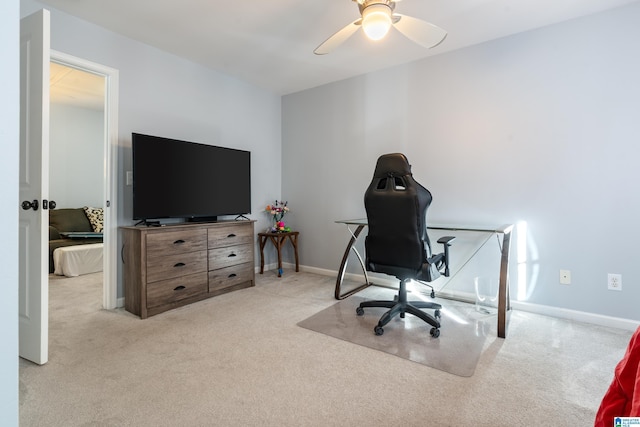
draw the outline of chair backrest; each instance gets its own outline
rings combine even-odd
[[[432,200],[431,193],[414,179],[407,158],[401,153],[381,155],[377,162],[373,178],[365,194],[364,200],[368,223],[368,235],[365,241],[367,270],[391,274],[401,279],[415,276],[423,267],[427,258],[431,256],[431,250],[426,228],[426,212]]]

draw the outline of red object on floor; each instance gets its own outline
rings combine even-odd
[[[640,417],[640,326],[633,335],[630,341],[626,352],[623,358],[616,367],[614,373],[614,378],[609,388],[605,394],[595,418],[595,427],[610,427],[614,425],[614,418],[619,417]]]

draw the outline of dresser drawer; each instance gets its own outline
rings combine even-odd
[[[201,272],[207,272],[207,250],[202,251],[159,257],[154,258],[152,262],[147,261],[147,282],[153,282],[161,280]]]
[[[240,225],[238,226],[234,226],[211,228],[208,229],[208,247],[213,248],[244,244],[251,244],[253,241],[253,227]]]
[[[158,281],[147,285],[147,307],[151,308],[175,302],[206,293],[208,289],[207,280],[207,272],[183,276],[176,278]]]
[[[208,260],[209,266],[209,270],[213,270],[243,263],[249,262],[253,262],[253,254],[252,250],[253,248],[251,244],[244,245],[239,245],[220,248],[209,249],[209,256]]]
[[[149,233],[146,238],[147,254],[148,258],[171,255],[182,253],[207,250],[207,233],[203,228],[198,230],[182,230],[159,233]]]
[[[212,292],[221,289],[233,286],[237,284],[253,280],[253,263],[244,263],[215,270],[209,271],[208,275],[209,279],[209,292]]]

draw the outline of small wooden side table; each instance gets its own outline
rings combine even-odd
[[[270,232],[258,233],[260,244],[260,253],[261,259],[260,270],[260,274],[263,274],[264,268],[264,248],[268,240],[270,240],[276,248],[278,257],[278,277],[282,277],[282,262],[281,249],[287,239],[290,241],[294,249],[296,267],[294,271],[299,272],[299,267],[297,243],[299,232],[295,231],[289,232]]]

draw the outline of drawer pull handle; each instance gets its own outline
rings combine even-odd
[[[182,267],[186,265],[185,263],[180,262],[178,263],[177,263],[173,266],[176,267]]]
[[[228,278],[232,278],[238,276],[234,273],[233,273],[229,275],[228,274]]]
[[[175,241],[172,243],[177,245],[180,244],[184,244],[185,242],[184,240],[180,239]]]
[[[227,256],[229,257],[234,257],[237,255],[234,253],[232,253]]]
[[[177,291],[182,290],[187,288],[183,285],[179,285],[181,286],[176,286],[178,287],[174,288],[174,291]]]
[[[229,238],[236,237],[236,235],[232,233],[227,236]]]

